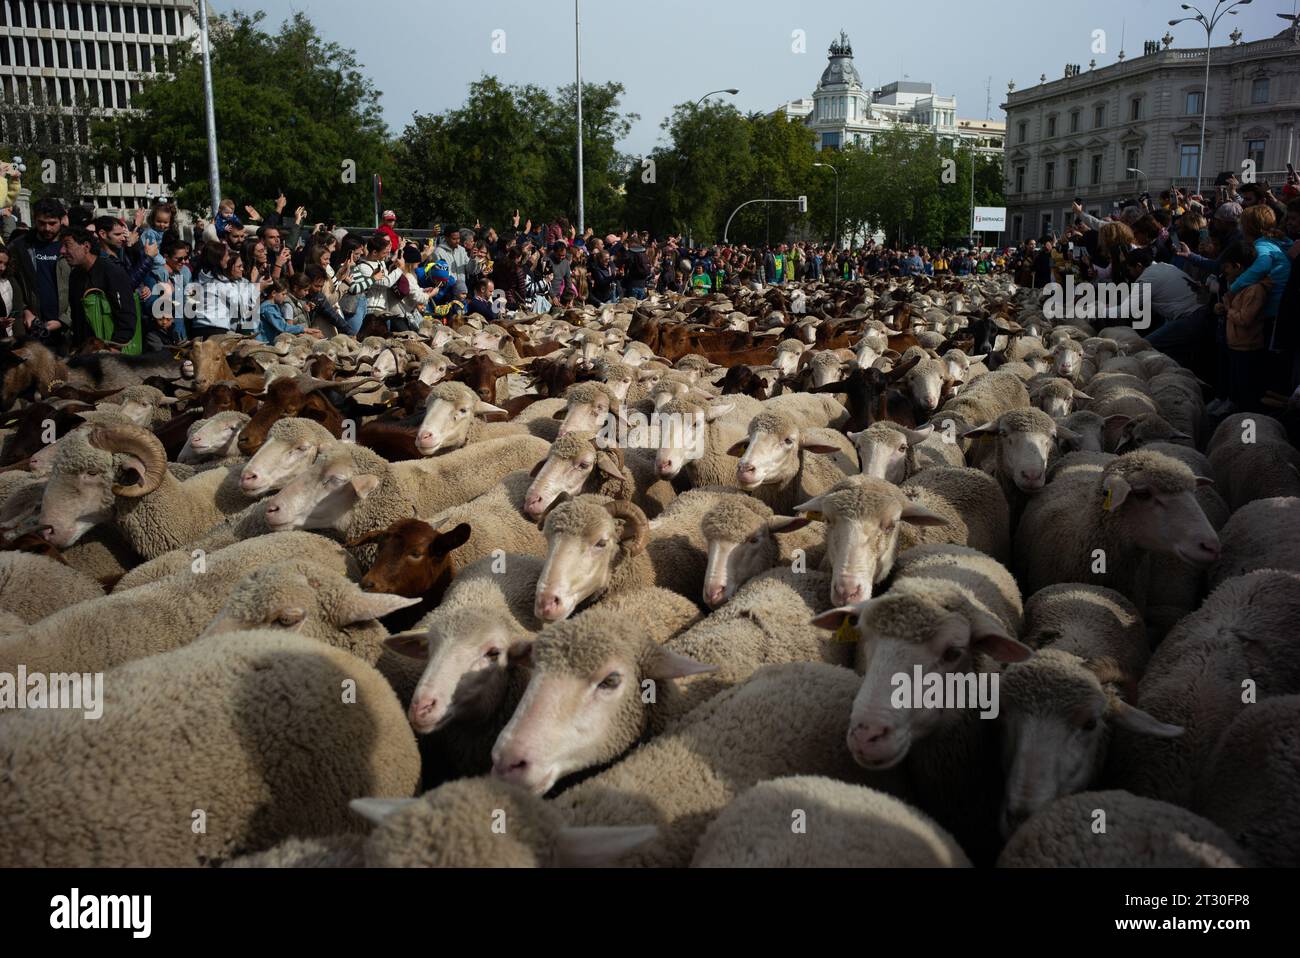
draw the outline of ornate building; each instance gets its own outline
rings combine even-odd
[[[934,134],[945,140],[973,145],[980,153],[1001,157],[1005,125],[995,120],[959,120],[955,97],[936,95],[931,83],[899,80],[874,90],[867,90],[854,63],[851,42],[842,30],[839,38],[830,44],[827,63],[811,99],[792,100],[778,109],[794,120],[800,120],[815,131],[817,149],[839,149],[852,145],[868,149],[875,134],[898,128]]]

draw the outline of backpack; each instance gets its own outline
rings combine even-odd
[[[111,342],[115,326],[110,305],[107,297],[101,289],[88,289],[81,300],[88,325],[96,337],[106,342]],[[140,299],[137,295],[132,295],[136,317],[135,331],[131,339],[121,350],[124,355],[141,355],[143,351],[143,328]]]

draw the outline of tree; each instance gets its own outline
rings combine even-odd
[[[354,51],[322,39],[306,15],[297,12],[273,34],[260,28],[265,14],[236,11],[216,22],[211,32],[212,71],[223,192],[239,204],[266,205],[283,190],[295,205],[306,205],[315,219],[355,224],[369,223],[373,216],[371,174],[390,170],[390,152],[377,91],[361,73]],[[179,44],[173,74],[145,77],[131,110],[97,123],[91,133],[108,157],[161,156],[176,164],[176,196],[183,206],[205,210],[209,205],[207,148],[201,58],[195,49]]]
[[[33,84],[29,98],[22,102],[13,96],[0,97],[0,156],[22,156],[28,171],[23,181],[23,186],[31,191],[31,201],[50,195],[70,204],[95,195],[99,185],[95,170],[100,158],[90,143],[90,129],[93,119],[99,115],[95,102],[65,106],[50,98],[37,84]]]
[[[434,115],[416,114],[395,145],[397,210],[411,222],[509,223],[516,209],[536,223],[564,215],[576,224],[576,87],[562,87],[554,97],[536,85],[512,86],[488,75],[471,84],[465,106]],[[620,114],[621,84],[583,84],[585,204],[589,223],[614,225],[622,215],[621,184],[629,161],[617,151],[617,143],[627,132],[635,114]]]

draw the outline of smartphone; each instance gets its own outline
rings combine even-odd
[[[1296,174],[1295,168],[1291,162],[1287,162],[1286,167],[1289,174],[1294,177]]]
[[[1075,246],[1072,250],[1072,258],[1076,261],[1082,260],[1085,249],[1081,246]]]

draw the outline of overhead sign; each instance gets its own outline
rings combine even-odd
[[[974,207],[973,232],[1003,232],[1006,228],[1006,208],[982,207]]]

